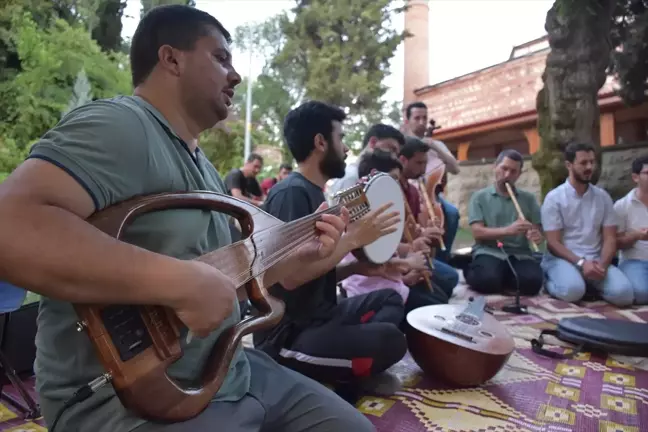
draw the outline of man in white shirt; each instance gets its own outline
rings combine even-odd
[[[541,265],[546,274],[546,289],[554,297],[569,302],[577,302],[583,298],[587,287],[591,287],[600,293],[603,299],[616,306],[628,306],[634,302],[633,286],[623,272],[611,264],[617,252],[616,238],[617,234],[617,222],[612,200],[607,192],[603,189],[591,184],[591,178],[596,166],[595,151],[590,143],[571,143],[565,150],[565,163],[569,173],[567,181],[548,193],[541,208],[541,217],[548,248]]]
[[[371,126],[365,135],[362,146],[362,150],[358,158],[358,162],[363,155],[376,149],[383,150],[393,154],[396,159],[401,149],[405,142],[404,135],[399,130],[391,126],[379,123]],[[336,180],[327,188],[327,200],[331,200],[336,193],[340,191],[351,187],[355,185],[359,179],[358,172],[358,166],[359,162],[347,164],[344,177]]]
[[[632,164],[632,178],[637,187],[630,191],[626,196],[615,203],[614,207],[618,220],[617,245],[620,251],[620,263],[619,267],[633,285],[635,304],[648,304],[648,155],[635,159]]]

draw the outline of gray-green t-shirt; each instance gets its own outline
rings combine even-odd
[[[215,168],[199,150],[193,157],[183,141],[174,133],[166,120],[154,107],[139,97],[125,96],[92,102],[69,113],[32,148],[30,157],[46,160],[63,169],[78,181],[90,194],[98,210],[135,196],[166,192],[204,190],[225,193],[225,187]],[[69,303],[43,298],[40,305],[36,343],[37,349],[35,369],[42,410],[47,421],[51,422],[61,406],[77,389],[105,372],[98,360],[87,335],[76,331],[77,316]],[[141,216],[126,230],[124,240],[149,250],[182,259],[191,259],[230,243],[231,239],[226,216],[219,213],[196,210],[169,210]],[[125,410],[109,384],[87,400],[67,410],[56,427],[62,431],[120,432],[132,430],[145,422]],[[194,338],[188,346],[182,336],[183,357],[169,368],[169,374],[183,383],[195,382],[215,341],[222,331],[240,320],[240,310],[235,302],[235,311],[221,327],[208,338]],[[240,348],[230,367],[229,373],[215,400],[231,401],[241,399],[250,387],[250,372],[248,360]]]
[[[474,193],[471,197],[469,204],[469,225],[480,221],[485,227],[498,228],[509,226],[518,219],[518,214],[514,204],[510,197],[498,193],[495,187],[491,185]],[[533,193],[517,189],[515,191],[516,198],[526,219],[537,226],[541,224],[540,208]],[[507,254],[512,255],[520,259],[531,258],[532,252],[525,234],[505,237],[500,239]],[[504,254],[497,246],[497,240],[475,243],[473,250],[473,257],[486,253],[504,260]]]

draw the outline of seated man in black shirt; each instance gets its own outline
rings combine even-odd
[[[322,276],[289,292],[280,285],[271,287],[271,294],[283,300],[287,306],[282,322],[270,331],[254,334],[255,346],[269,354],[281,364],[319,381],[330,383],[353,383],[384,371],[402,358],[406,352],[406,340],[399,327],[404,317],[403,301],[396,291],[387,288],[337,302],[336,283],[353,274],[376,275],[386,271],[385,266],[373,266],[360,261],[348,265],[337,264],[352,250],[370,243],[383,234],[375,234],[396,222],[393,218],[386,223],[389,210],[379,217],[374,217],[374,210],[362,219],[368,223],[350,223],[327,267],[322,269]],[[266,211],[284,221],[291,221],[313,213],[325,199],[323,191],[326,181],[344,176],[347,147],[342,142],[341,122],[346,118],[344,112],[337,108],[318,102],[308,102],[288,113],[284,123],[284,134],[287,145],[298,164],[298,169],[271,189],[265,205]]]
[[[263,157],[255,153],[251,153],[248,157],[243,167],[232,169],[225,178],[225,183],[228,193],[236,198],[242,199],[258,206],[263,205],[263,193],[259,184],[256,178],[261,171],[263,164]]]

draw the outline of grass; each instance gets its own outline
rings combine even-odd
[[[459,228],[456,235],[455,240],[453,244],[453,250],[462,249],[460,248],[470,247],[474,244],[474,240],[471,232],[469,229]]]
[[[23,304],[24,305],[30,304],[36,302],[40,300],[40,295],[31,292],[27,292],[27,294]]]

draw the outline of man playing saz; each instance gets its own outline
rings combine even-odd
[[[543,239],[540,228],[541,219],[539,206],[533,194],[516,188],[515,184],[521,174],[524,162],[521,154],[514,150],[504,150],[497,157],[494,168],[495,178],[494,184],[474,193],[469,201],[469,222],[475,242],[473,249],[473,259],[466,273],[466,281],[473,290],[485,294],[500,294],[505,291],[514,292],[519,285],[521,295],[535,295],[541,290],[543,282],[543,273],[539,263],[532,255],[532,244],[540,244]],[[520,207],[523,217],[519,214],[507,187],[507,183]],[[506,260],[507,255],[516,274],[514,275]]]
[[[196,384],[218,335],[241,320],[234,283],[219,270],[193,258],[231,243],[226,216],[220,213],[197,210],[164,211],[140,216],[127,230],[124,243],[106,235],[85,220],[95,212],[135,196],[165,192],[207,190],[225,194],[225,184],[197,145],[198,135],[226,118],[235,88],[242,80],[232,65],[229,33],[213,16],[192,7],[175,5],[155,8],[143,17],[134,35],[130,55],[134,95],[95,101],[70,112],[32,148],[29,158],[0,185],[0,279],[43,295],[38,320],[35,370],[42,411],[50,429],[57,413],[79,387],[105,373],[86,334],[76,330],[77,317],[70,303],[160,305],[171,308],[195,336],[190,342],[182,335],[183,356],[167,370],[183,388]],[[171,424],[150,423],[126,410],[110,385],[102,388],[86,400],[64,411],[56,430],[101,432],[200,431],[257,432],[263,430],[290,432],[374,431],[372,424],[352,406],[316,382],[283,367],[262,352],[238,348],[224,382],[205,411],[190,420]],[[344,211],[341,216],[325,215],[316,223],[321,235],[302,246],[292,258],[273,268],[285,288],[292,289],[317,276],[317,266],[334,252],[349,215]]]

